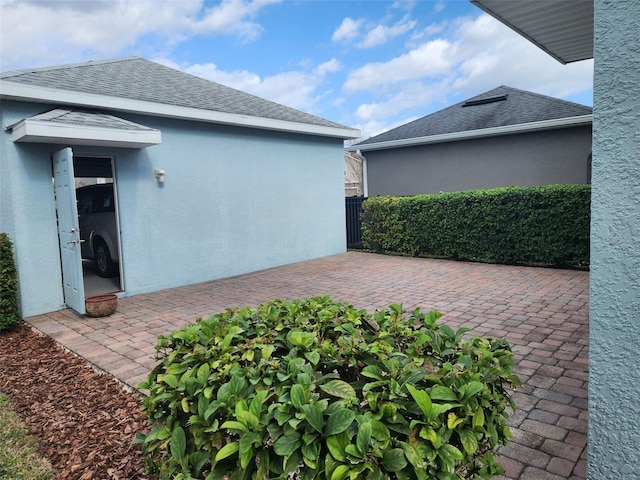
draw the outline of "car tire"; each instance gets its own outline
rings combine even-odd
[[[118,272],[117,264],[111,258],[109,249],[104,240],[98,237],[94,241],[93,246],[94,258],[97,268],[97,272],[100,277],[108,278],[116,276]]]

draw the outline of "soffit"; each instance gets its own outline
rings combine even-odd
[[[593,58],[593,38],[594,6],[592,0],[550,0],[528,1],[502,0],[470,0],[477,6],[533,43],[564,64]]]

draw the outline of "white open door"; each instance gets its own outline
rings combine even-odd
[[[54,182],[58,216],[58,222],[62,267],[65,303],[71,308],[81,314],[85,314],[85,304],[79,229],[75,189],[73,162],[73,153],[71,148],[66,148],[54,153],[53,158]]]

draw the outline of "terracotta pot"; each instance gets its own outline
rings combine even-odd
[[[85,298],[85,307],[86,311],[85,315],[91,317],[102,317],[110,315],[116,311],[117,303],[117,298],[116,294],[102,294]]]

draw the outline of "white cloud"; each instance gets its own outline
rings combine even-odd
[[[408,32],[416,26],[417,22],[406,18],[389,27],[385,25],[378,25],[367,33],[363,41],[357,46],[360,48],[368,48],[383,44],[393,38],[404,34]]]
[[[190,74],[203,78],[243,91],[249,92],[261,84],[262,80],[260,76],[247,70],[228,71],[220,70],[214,63],[196,64],[183,67],[175,64],[171,65],[164,62],[166,64]]]
[[[296,70],[279,73],[275,75],[263,77],[247,70],[228,71],[220,70],[214,63],[186,65],[179,65],[167,59],[155,59],[155,61],[200,77],[294,108],[308,112],[312,112],[317,109],[317,105],[327,92],[319,93],[325,80],[326,75],[337,71],[342,67],[335,58],[307,70]]]
[[[408,123],[416,119],[418,117],[410,117],[389,123],[383,120],[377,120],[373,119],[362,123],[357,123],[352,127],[361,130],[362,136],[358,139],[353,141],[352,143],[356,143],[360,141],[382,133],[401,125]]]
[[[406,84],[393,95],[386,97],[381,101],[362,104],[355,110],[355,116],[361,121],[370,121],[376,118],[390,118],[395,116],[398,112],[413,108],[417,105],[426,105],[441,97],[446,90],[446,86],[438,83],[432,83],[427,86],[421,82],[411,82]]]
[[[278,103],[308,112],[313,111],[315,106],[318,101],[317,90],[321,82],[321,77],[317,77],[312,74],[299,71],[291,71],[277,74],[273,76],[266,77],[257,85],[248,91],[258,96],[272,100]]]
[[[563,65],[534,45],[487,15],[483,15],[474,21],[466,21],[460,28],[460,40],[456,43],[458,68],[453,86],[471,94],[481,92],[502,84],[555,96],[565,96],[573,92],[583,91],[591,88],[593,79],[593,60]]]
[[[193,32],[209,34],[210,33],[219,33],[237,35],[243,39],[249,41],[254,40],[259,36],[262,31],[262,27],[257,23],[251,20],[263,8],[269,4],[278,2],[281,0],[265,0],[251,1],[223,0],[222,2],[210,8],[205,9],[204,15],[201,20],[192,20],[191,22]]]
[[[566,65],[562,65],[538,48],[489,16],[484,14],[474,19],[462,18],[450,25],[445,38],[427,41],[405,53],[388,61],[367,64],[350,72],[343,86],[345,93],[370,92],[376,95],[393,93],[381,100],[364,103],[355,109],[356,117],[365,123],[381,117],[393,118],[415,107],[424,106],[425,115],[433,111],[428,105],[435,99],[456,96],[469,97],[502,85],[506,85],[558,97],[562,97],[588,90],[592,87],[593,61],[587,61]]]
[[[207,35],[234,35],[245,41],[253,40],[261,33],[261,28],[253,19],[261,9],[277,0],[224,0],[212,8],[205,8],[204,0],[154,1],[105,0],[100,1],[35,1],[3,0],[1,6],[0,24],[1,64],[3,70],[39,64],[44,58],[49,65],[58,63],[75,62],[121,55],[123,51],[134,48],[145,35],[159,36],[160,49],[186,39],[196,34]]]
[[[359,30],[363,22],[362,20],[354,20],[348,17],[343,20],[341,24],[334,32],[332,36],[332,41],[337,42],[353,39],[359,34]]]
[[[356,48],[366,49],[387,43],[389,40],[411,31],[418,23],[414,20],[410,19],[407,15],[393,25],[389,26],[382,23],[374,25],[365,33],[362,32],[365,21],[364,19],[355,20],[348,17],[344,19],[339,27],[333,32],[332,39],[333,42],[341,42],[354,40],[362,36],[362,40],[356,44]],[[395,4],[394,7],[399,8]]]
[[[338,60],[334,58],[319,65],[316,69],[316,71],[319,75],[323,76],[328,73],[333,73],[341,70],[342,66]]]
[[[263,31],[256,19],[266,6],[283,0],[224,0],[210,4],[200,0],[161,1],[99,0],[88,1],[66,0],[1,0],[2,71],[31,66],[63,64],[129,55],[133,52],[174,68],[301,110],[314,111],[330,103],[325,97],[332,88],[324,82],[327,77],[343,68],[338,59],[332,58],[322,63],[312,62],[274,75],[264,76],[248,69],[222,70],[214,63],[187,63],[175,60],[171,54],[174,45],[198,35],[227,35],[246,41],[255,39]]]
[[[352,71],[349,75],[344,85],[345,91],[350,93],[362,90],[375,90],[379,88],[405,81],[420,78],[430,77],[446,73],[452,64],[449,54],[452,45],[446,40],[438,39],[427,43],[387,62],[381,62],[371,63]]]
[[[438,0],[434,5],[434,11],[436,12],[440,12],[444,10],[446,6],[445,2],[441,0]]]
[[[406,11],[410,11],[415,8],[416,4],[420,1],[424,1],[422,0],[397,0],[392,3],[391,8],[393,9],[397,9]]]
[[[416,7],[425,3],[402,0],[385,5],[386,15],[373,23],[363,17],[346,17],[332,35],[333,44],[318,42],[309,45],[305,60],[282,54],[283,36],[274,35],[279,43],[268,66],[261,62],[254,63],[249,52],[242,67],[225,71],[218,67],[225,62],[225,54],[201,53],[202,37],[190,42],[195,37],[222,35],[234,41],[252,42],[264,33],[260,16],[270,4],[284,0],[85,0],[0,0],[0,66],[2,71],[32,66],[61,64],[136,54],[243,91],[350,125],[357,122],[367,136],[444,107],[451,103],[491,89],[501,84],[563,98],[585,92],[591,89],[593,62],[589,61],[564,66],[489,16],[482,14],[433,23],[434,17],[415,15]],[[393,49],[404,39],[404,51],[391,58],[383,56],[391,49],[346,50],[343,43],[362,48],[380,45],[394,38]],[[425,10],[436,11],[446,4],[439,0]],[[287,14],[296,10],[294,4],[286,4]],[[341,92],[334,83],[339,77],[343,80]],[[358,67],[344,72],[347,61]],[[330,58],[325,61],[318,60],[318,54]],[[264,35],[265,42],[274,40]]]

